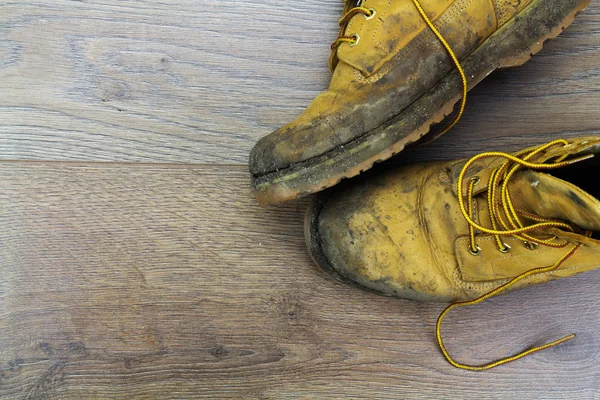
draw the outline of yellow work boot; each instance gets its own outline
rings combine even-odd
[[[600,187],[597,183],[600,161],[594,154],[600,154],[600,136],[567,140],[560,140],[514,154],[495,152],[480,154],[467,161],[434,162],[401,167],[340,185],[318,195],[309,210],[306,221],[307,244],[314,261],[339,280],[383,295],[425,301],[464,301],[456,305],[473,304],[499,293],[568,276],[597,268],[600,264]]]
[[[289,200],[333,186],[343,178],[352,177],[369,168],[376,162],[388,158],[427,133],[431,125],[439,122],[452,111],[454,105],[462,96],[461,106],[453,125],[462,114],[466,92],[496,68],[520,65],[541,49],[543,41],[558,35],[590,1],[588,0],[394,0],[353,0],[346,3],[340,36],[332,47],[331,67],[333,75],[329,89],[317,97],[297,120],[261,139],[252,151],[249,162],[253,189],[260,204],[269,204]]]

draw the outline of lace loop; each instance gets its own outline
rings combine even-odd
[[[457,362],[451,357],[444,344],[441,333],[441,327],[444,317],[454,308],[478,304],[498,294],[518,282],[530,276],[540,273],[549,272],[558,268],[582,246],[582,244],[577,244],[570,251],[553,265],[549,267],[536,268],[523,273],[497,288],[473,300],[455,302],[451,304],[442,312],[438,318],[436,326],[436,337],[441,350],[448,362],[456,368],[473,371],[481,371],[489,369],[517,360],[533,353],[538,352],[563,343],[575,337],[574,333],[552,342],[526,350],[515,355],[500,359],[500,360],[479,366],[468,365]]]
[[[511,247],[501,240],[501,236],[514,236],[522,240],[526,248],[534,250],[541,245],[558,248],[567,247],[569,243],[555,243],[556,236],[546,239],[531,236],[529,232],[550,228],[562,229],[573,232],[574,228],[570,225],[560,221],[545,218],[516,210],[512,201],[508,187],[509,179],[522,167],[545,170],[563,167],[593,157],[593,154],[566,161],[567,156],[558,157],[555,161],[535,163],[530,161],[537,155],[550,148],[559,145],[567,146],[568,142],[564,140],[556,140],[531,151],[514,156],[506,153],[494,152],[483,153],[472,158],[465,164],[458,178],[458,199],[461,211],[469,226],[470,245],[468,250],[474,255],[479,255],[482,249],[476,244],[475,229],[494,236],[499,250],[504,253],[510,251]],[[519,275],[493,290],[473,300],[453,302],[439,315],[436,326],[436,335],[439,347],[449,363],[458,368],[473,371],[486,370],[524,357],[528,355],[563,343],[575,337],[575,333],[557,340],[481,366],[468,365],[457,362],[450,356],[443,342],[440,328],[444,318],[453,308],[478,304],[496,295],[517,283],[533,275],[556,270],[584,244],[580,243],[572,246],[570,250],[552,266],[531,269]],[[463,186],[466,173],[472,164],[478,160],[487,157],[499,157],[507,159],[501,166],[493,170],[490,175],[487,190],[488,207],[492,229],[484,227],[474,220],[473,209],[473,200],[474,188],[481,179],[477,176],[470,178],[466,196],[467,206],[463,198]],[[520,216],[536,221],[533,225],[527,226],[521,221]]]
[[[357,33],[350,35],[345,35],[344,33],[350,20],[356,16],[362,14],[368,19],[372,19],[375,14],[375,9],[362,7],[362,0],[357,1],[356,7],[350,8],[351,0],[346,0],[345,10],[343,16],[339,21],[340,31],[336,40],[332,43],[331,48],[332,51],[329,62],[329,69],[333,72],[338,63],[337,54],[337,48],[344,43],[348,43],[351,45],[355,45],[358,43],[359,37]]]
[[[491,214],[506,230],[491,229],[481,226],[477,221],[473,220],[468,210],[462,195],[457,196],[461,211],[470,226],[484,233],[495,235],[521,235],[531,241],[541,244],[552,245],[549,241],[524,235],[528,232],[552,227],[572,231],[572,227],[565,223],[538,217],[541,222],[525,227],[520,221],[518,213],[514,208],[508,189],[508,182],[517,170],[523,167],[538,170],[546,170],[564,167],[593,157],[593,155],[587,155],[572,160],[549,163],[535,163],[527,161],[539,152],[562,143],[569,143],[563,140],[557,140],[544,145],[523,158],[519,158],[508,153],[496,152],[482,153],[470,159],[463,168],[458,178],[458,193],[462,193],[466,173],[472,164],[481,159],[491,157],[508,159],[498,170],[493,172],[489,188],[492,187],[492,192],[488,194],[488,200],[493,211]],[[497,208],[497,188],[502,180],[500,202],[503,208],[504,213],[508,220],[507,222]],[[516,164],[509,172],[505,173],[512,162]],[[468,196],[470,203],[473,196]],[[470,187],[475,186],[471,183]]]

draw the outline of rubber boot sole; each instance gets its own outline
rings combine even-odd
[[[462,86],[458,73],[454,70],[407,108],[375,129],[345,145],[319,156],[268,174],[252,177],[252,188],[260,205],[274,204],[302,197],[332,187],[345,178],[351,178],[371,168],[374,163],[388,159],[427,134],[432,126],[440,122],[451,113],[455,105],[460,99]],[[559,35],[590,2],[590,0],[536,0],[484,41],[480,46],[461,62],[469,81],[469,90],[496,69],[520,66],[541,50],[544,42]]]

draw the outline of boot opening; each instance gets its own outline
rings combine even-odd
[[[600,173],[600,156],[596,156],[596,157],[565,167],[554,170],[550,170],[548,173],[553,176],[568,182],[580,188],[598,200],[600,200],[600,186],[597,181],[597,178]],[[600,235],[600,233],[596,233],[596,235]]]
[[[576,186],[600,202],[600,186],[597,179],[600,173],[600,155],[596,157],[571,165],[553,170],[547,171],[548,174]],[[598,219],[599,212],[598,201],[595,205],[586,201],[585,204],[590,210],[591,218]],[[592,238],[596,240],[600,240],[600,230],[596,228],[600,225],[600,222],[587,227],[593,230]],[[577,195],[573,195],[574,206],[583,206],[582,201]],[[572,194],[572,191],[567,191],[567,195]]]

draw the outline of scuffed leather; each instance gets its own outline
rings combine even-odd
[[[492,236],[477,233],[477,243],[483,250],[477,257],[469,252],[468,225],[459,208],[455,175],[465,165],[464,161],[438,162],[400,167],[377,176],[373,175],[332,190],[318,218],[318,227],[320,246],[330,266],[342,276],[358,285],[389,296],[406,297],[419,300],[448,301],[474,298],[482,295],[520,274],[534,268],[551,266],[567,253],[571,247],[558,249],[541,245],[533,251],[526,247],[522,240],[509,236],[503,238],[512,249],[507,253],[500,252]],[[516,208],[547,217],[559,217],[589,229],[600,231],[600,201],[571,184],[545,174],[525,169],[517,173],[509,187]],[[511,290],[594,269],[600,266],[600,241],[588,238],[581,234],[550,228],[545,233],[557,236],[559,242],[573,245],[583,243],[582,247],[555,271],[534,275],[514,285]],[[568,153],[574,156],[600,150],[596,144],[600,137],[574,139],[568,147],[555,146],[539,159]],[[480,191],[474,202],[476,212],[475,219],[485,226],[491,227],[485,192]],[[489,165],[476,165],[472,173],[489,177],[491,170],[499,165],[494,159]],[[549,181],[540,183],[540,178]]]
[[[361,39],[357,45],[342,44],[338,50],[339,63],[336,68],[328,91],[318,96],[296,120],[261,139],[252,150],[250,157],[250,172],[257,176],[287,168],[295,163],[310,160],[349,142],[372,130],[399,113],[429,89],[455,67],[438,38],[428,29],[411,0],[366,0],[362,6],[375,9],[377,14],[372,20],[365,20],[364,16],[358,15],[351,20],[346,29],[346,34],[359,33]],[[503,2],[512,4],[512,0],[421,0],[422,5],[446,39],[459,59],[465,57],[498,29],[496,13],[497,5]],[[519,0],[519,7],[507,7],[506,15],[513,16],[534,0]]]

